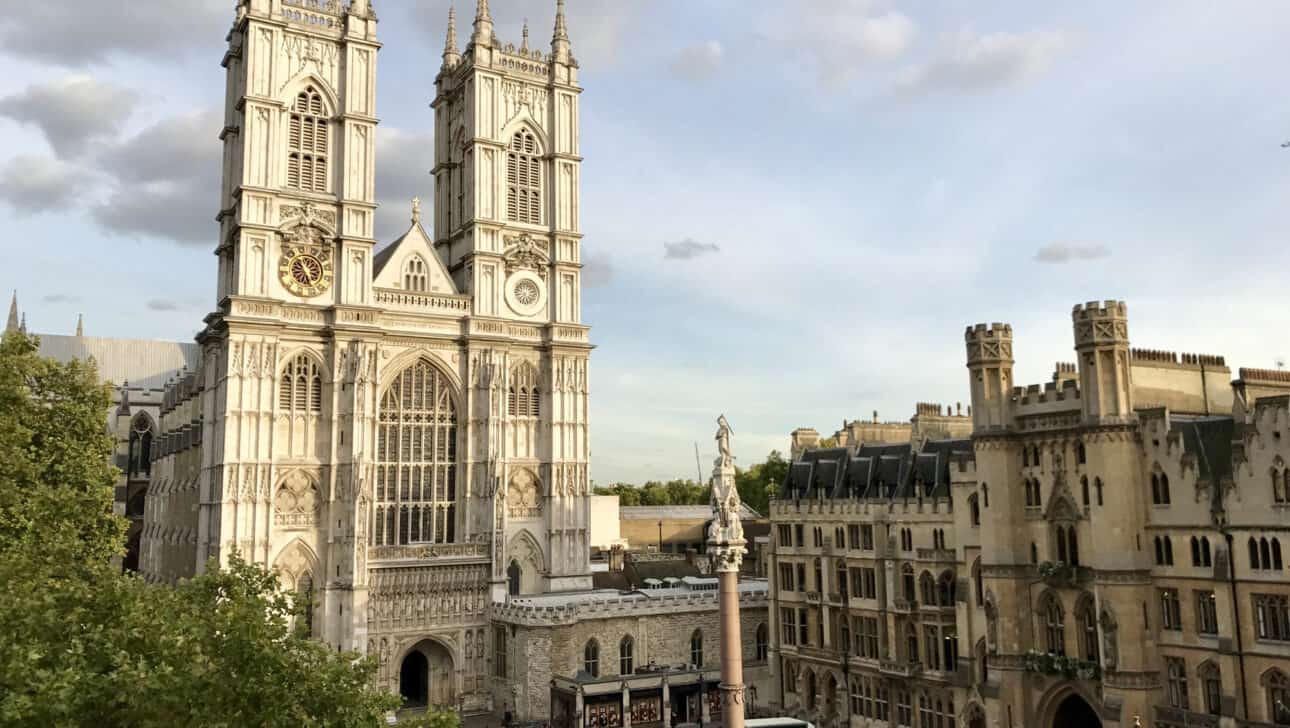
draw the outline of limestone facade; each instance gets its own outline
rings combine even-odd
[[[1235,378],[1221,357],[1130,348],[1126,304],[1110,301],[1076,306],[1072,315],[1076,362],[1056,364],[1052,382],[1020,388],[1012,380],[1014,332],[1005,324],[970,326],[966,334],[972,421],[970,438],[802,451],[772,508],[772,660],[779,706],[828,725],[993,726],[1175,726],[1265,726],[1290,724],[1290,590],[1282,542],[1289,538],[1290,374],[1242,368]]]

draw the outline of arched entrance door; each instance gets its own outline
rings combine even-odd
[[[415,649],[404,658],[400,671],[400,693],[406,704],[414,706],[426,706],[428,699],[429,677],[429,661],[421,651]]]
[[[429,640],[424,640],[413,647],[405,657],[400,667],[400,693],[406,704],[414,706],[441,705],[452,706],[455,702],[455,688],[453,680],[453,662],[451,654],[439,643]]]
[[[1098,716],[1089,704],[1077,694],[1071,694],[1059,706],[1056,712],[1052,728],[1101,728],[1102,724]]]
[[[986,717],[984,712],[979,705],[973,704],[968,712],[968,728],[987,728]]]

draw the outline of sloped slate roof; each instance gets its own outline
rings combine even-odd
[[[920,449],[910,444],[861,445],[853,455],[848,450],[835,448],[807,451],[790,466],[782,491],[787,497],[850,497],[890,499],[894,498],[947,497],[949,493],[951,459],[957,454],[972,455],[971,441],[966,439],[927,441]]]

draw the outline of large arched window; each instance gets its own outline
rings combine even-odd
[[[1065,656],[1064,614],[1059,601],[1054,595],[1048,594],[1042,599],[1040,613],[1044,621],[1043,628],[1045,639],[1045,646],[1048,653]]]
[[[423,259],[418,256],[413,256],[405,262],[403,273],[403,289],[412,292],[425,292],[429,290],[429,268]]]
[[[599,657],[599,646],[597,641],[593,639],[586,644],[584,651],[584,671],[592,677],[599,677],[600,672]]]
[[[1274,668],[1264,674],[1262,681],[1266,694],[1268,715],[1275,725],[1290,725],[1290,678],[1281,670]]]
[[[696,629],[692,634],[690,640],[690,660],[691,664],[697,667],[702,667],[704,664],[703,641],[703,636],[701,630]]]
[[[321,414],[323,401],[321,372],[316,360],[305,354],[299,354],[291,360],[282,372],[279,383],[279,408],[282,413],[292,415]]]
[[[290,114],[288,140],[287,186],[309,192],[326,192],[328,187],[329,125],[325,113],[322,95],[311,85],[298,95]]]
[[[756,634],[755,660],[759,662],[768,661],[769,643],[768,627],[766,623],[762,623],[757,627]]]
[[[152,454],[152,445],[154,436],[152,419],[145,412],[140,412],[132,419],[128,447],[128,473],[130,477],[142,476],[147,477],[150,473]]]
[[[513,134],[508,152],[507,163],[507,183],[508,187],[507,212],[509,221],[533,224],[542,224],[542,193],[543,181],[542,162],[537,141],[533,133],[526,129]]]
[[[457,419],[451,384],[441,372],[423,359],[398,374],[381,399],[376,459],[375,508],[376,526],[373,530],[375,545],[401,545],[419,542],[450,543],[456,541],[456,473]]]
[[[620,662],[619,671],[621,675],[630,675],[634,673],[634,642],[632,637],[629,635],[623,637],[620,643],[620,652],[619,656]]]

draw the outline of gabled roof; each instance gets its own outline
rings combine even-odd
[[[430,279],[429,292],[447,294],[458,294],[456,286],[442,260],[434,249],[433,240],[418,220],[414,220],[410,228],[401,236],[377,252],[373,259],[373,286],[380,288],[396,288],[402,285],[400,278],[403,262],[414,255],[421,257],[431,269],[429,273]]]

